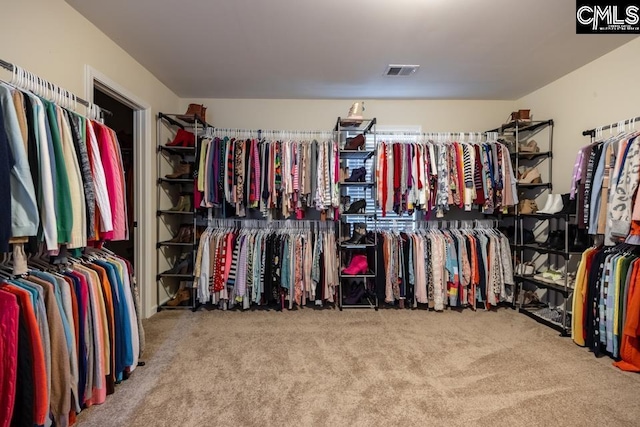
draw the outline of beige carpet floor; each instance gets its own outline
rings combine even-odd
[[[596,359],[592,354],[523,315],[505,308],[497,312],[352,311],[240,312],[161,312],[146,322],[147,339],[146,366],[137,369],[104,404],[84,411],[79,417],[79,426],[391,426],[596,426],[640,426],[640,375],[621,372],[612,366],[609,358]]]

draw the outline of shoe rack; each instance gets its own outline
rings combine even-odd
[[[158,310],[180,308],[195,309],[195,293],[192,289],[194,281],[193,270],[197,246],[197,211],[193,204],[194,179],[197,175],[198,136],[208,124],[197,115],[158,113],[156,134],[157,138],[157,245],[157,302]]]
[[[376,166],[376,118],[358,120],[338,118],[334,130],[339,141],[340,177],[340,210],[338,226],[338,252],[340,267],[340,285],[338,289],[339,309],[362,308],[378,309],[378,301],[373,290],[377,269],[376,247],[377,243],[377,208],[375,174]]]
[[[498,132],[499,139],[510,146],[511,157],[514,168],[519,174],[517,186],[518,194],[521,204],[516,207],[514,214],[515,235],[512,247],[516,287],[513,304],[520,312],[558,331],[564,336],[570,335],[570,323],[566,306],[570,301],[570,296],[572,292],[571,263],[573,257],[581,253],[573,247],[576,230],[575,225],[575,208],[571,209],[567,202],[560,212],[547,214],[530,209],[532,205],[542,206],[537,200],[548,200],[546,208],[550,207],[560,195],[554,195],[552,182],[553,152],[553,136],[554,124],[553,120],[537,121],[527,121],[515,120],[489,132]],[[552,319],[544,314],[553,312],[548,306],[563,307],[561,319]],[[547,239],[543,241],[535,237],[536,231],[547,229]],[[545,293],[544,302],[538,297]],[[531,229],[535,232],[524,232]]]

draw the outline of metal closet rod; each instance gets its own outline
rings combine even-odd
[[[15,68],[14,64],[5,61],[0,58],[0,66],[8,71],[13,72]],[[86,107],[90,107],[92,104],[82,98],[76,96],[75,100]],[[40,78],[40,79],[52,88],[58,88],[58,86],[53,84],[48,81],[44,79]],[[113,113],[110,111],[99,107],[101,112],[101,113],[113,116]]]
[[[596,131],[599,130],[606,130],[617,127],[618,126],[620,122],[616,122],[605,126],[587,130],[583,131],[582,134],[584,136],[595,136]],[[625,120],[624,121],[624,125],[629,124],[636,121],[640,121],[640,116],[639,116]]]

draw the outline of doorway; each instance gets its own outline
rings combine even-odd
[[[135,258],[135,233],[133,229],[135,225],[134,212],[135,188],[134,135],[134,110],[102,90],[94,83],[93,102],[102,108],[110,111],[112,115],[104,114],[104,124],[113,130],[116,134],[122,156],[125,179],[125,192],[129,230],[128,240],[108,242],[107,247],[117,255],[128,260],[132,264],[135,272],[136,267]]]
[[[123,150],[123,163],[128,162],[132,165],[126,178],[127,192],[131,194],[127,199],[127,211],[129,222],[129,234],[131,241],[121,243],[109,242],[106,247],[115,251],[132,262],[134,269],[134,278],[139,285],[142,317],[147,318],[156,312],[155,283],[155,264],[149,254],[155,253],[155,205],[154,201],[155,187],[155,170],[147,159],[149,147],[153,147],[152,123],[153,119],[150,104],[93,67],[85,65],[85,92],[86,98],[97,105],[113,112],[114,117],[105,117],[105,124],[117,131],[122,131],[123,138],[119,141]]]

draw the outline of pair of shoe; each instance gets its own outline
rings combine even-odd
[[[365,223],[355,223],[353,232],[350,238],[343,243],[355,245],[360,244],[366,239],[367,235],[367,229]]]
[[[515,274],[523,276],[533,276],[535,272],[535,266],[533,263],[529,262],[524,262],[526,263],[518,263],[514,271]]]
[[[554,230],[549,232],[547,241],[540,243],[540,246],[545,248],[557,250],[561,251],[565,250],[565,230]]]
[[[531,139],[530,141],[520,143],[518,151],[521,153],[528,153],[532,154],[534,153],[538,153],[540,150],[535,140]]]
[[[354,255],[349,265],[341,272],[346,275],[351,275],[366,274],[368,269],[368,263],[366,255]]]
[[[351,305],[359,303],[366,294],[365,284],[363,281],[357,282],[353,281],[351,284],[349,294],[344,297],[344,304]]]
[[[545,205],[542,209],[537,212],[543,214],[549,214],[549,215],[561,213],[564,207],[563,199],[563,195],[557,194],[549,194]]]
[[[173,173],[165,175],[166,178],[171,179],[189,179],[192,175],[192,167],[191,163],[185,162],[180,162],[180,164],[175,168]]]
[[[531,121],[530,110],[528,109],[522,109],[517,111],[510,114],[509,122],[520,121],[529,122]]]
[[[169,146],[195,147],[195,136],[192,132],[186,131],[183,129],[178,129],[178,130],[174,139],[172,142],[165,144]]]
[[[531,290],[526,290],[528,291],[521,292],[518,297],[518,301],[521,306],[525,306],[544,307],[547,305],[540,300],[538,295],[535,291]]]
[[[174,266],[170,269],[165,272],[165,274],[184,275],[188,274],[192,269],[193,263],[192,254],[187,252],[182,254]]]
[[[554,284],[561,286],[564,286],[566,281],[568,287],[573,288],[574,286],[576,275],[574,272],[566,273],[566,278],[564,268],[556,270],[551,266],[546,270],[538,273],[534,275],[534,279],[547,283]]]
[[[365,182],[367,172],[365,167],[361,167],[353,170],[352,169],[351,175],[350,177],[345,179],[345,182]]]
[[[184,115],[178,115],[177,117],[182,120],[192,123],[194,120],[194,116],[196,116],[204,122],[206,122],[206,113],[207,107],[201,104],[189,104],[187,111]]]
[[[174,307],[180,305],[185,302],[190,300],[191,296],[190,290],[185,287],[181,287],[173,298],[169,301],[168,301],[166,305],[169,306]]]
[[[519,179],[518,178],[518,183],[523,184],[537,184],[542,183],[541,177],[540,173],[536,167],[534,167],[525,170],[521,175]]]
[[[348,214],[365,213],[366,207],[366,201],[365,199],[361,199],[351,204],[347,210],[343,213]]]
[[[186,212],[191,210],[191,196],[189,195],[181,195],[179,199],[177,204],[171,208],[169,210],[173,212]]]
[[[523,199],[519,201],[518,208],[518,212],[521,214],[533,214],[537,213],[538,210],[537,205],[535,201],[530,199]]]
[[[364,102],[356,102],[352,104],[352,105],[349,111],[348,115],[346,119],[342,119],[342,126],[357,126],[361,125],[364,119],[362,113],[364,110]]]
[[[193,226],[182,225],[179,230],[175,237],[168,241],[174,243],[191,243],[193,240]]]
[[[360,134],[355,137],[351,138],[348,138],[346,143],[344,147],[344,150],[360,150],[364,148],[365,142],[365,138],[364,134]]]

